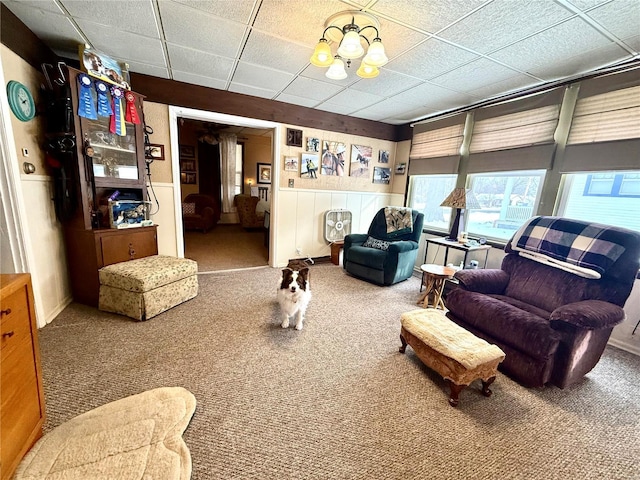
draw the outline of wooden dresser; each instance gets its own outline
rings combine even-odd
[[[45,417],[45,408],[38,338],[31,278],[29,274],[0,274],[1,342],[0,365],[0,479],[5,480],[11,477],[24,455],[42,435],[42,429]]]

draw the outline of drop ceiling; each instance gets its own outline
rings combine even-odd
[[[512,92],[590,72],[597,69],[640,59],[640,1],[636,0],[232,0],[138,0],[122,1],[50,0],[2,0],[5,5],[58,55],[77,59],[79,44],[87,43],[118,61],[128,63],[130,71],[391,124],[403,124]],[[362,79],[355,74],[359,61],[350,67],[347,79],[335,81],[325,77],[326,69],[313,66],[308,62],[330,16],[345,10],[363,10],[377,17],[389,61],[375,79]]]

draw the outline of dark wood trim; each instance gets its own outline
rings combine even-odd
[[[398,141],[399,133],[404,129],[399,126],[327,112],[262,98],[159,78],[131,72],[132,88],[146,97],[146,101],[154,102],[258,119],[350,134],[393,141]]]
[[[41,40],[17,17],[3,4],[0,4],[0,42],[6,46],[32,66],[40,71],[42,63],[50,63],[55,65],[61,59]]]

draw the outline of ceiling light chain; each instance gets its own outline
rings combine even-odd
[[[365,53],[362,43],[363,38],[367,44],[367,51],[356,73],[362,78],[373,78],[379,75],[379,67],[387,63],[388,61],[377,26],[367,25],[361,28],[355,23],[354,13],[361,15],[367,15],[377,23],[376,18],[363,12],[342,12],[333,17],[338,17],[345,14],[351,14],[351,22],[341,27],[331,24],[326,27],[321,38],[318,43],[310,60],[313,65],[320,67],[329,67],[326,74],[329,79],[341,80],[347,77],[344,58],[348,69],[351,64],[351,60],[359,58]],[[338,30],[342,36],[336,54],[332,54],[326,35],[332,29]],[[376,37],[370,42],[368,38],[361,33],[367,29],[373,29]]]

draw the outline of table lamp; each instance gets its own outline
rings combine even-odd
[[[477,199],[471,189],[459,188],[455,188],[445,199],[439,206],[456,208],[456,215],[452,224],[451,230],[446,240],[453,241],[457,241],[458,234],[461,224],[463,224],[463,215],[462,211],[465,209],[477,209],[481,207]]]

